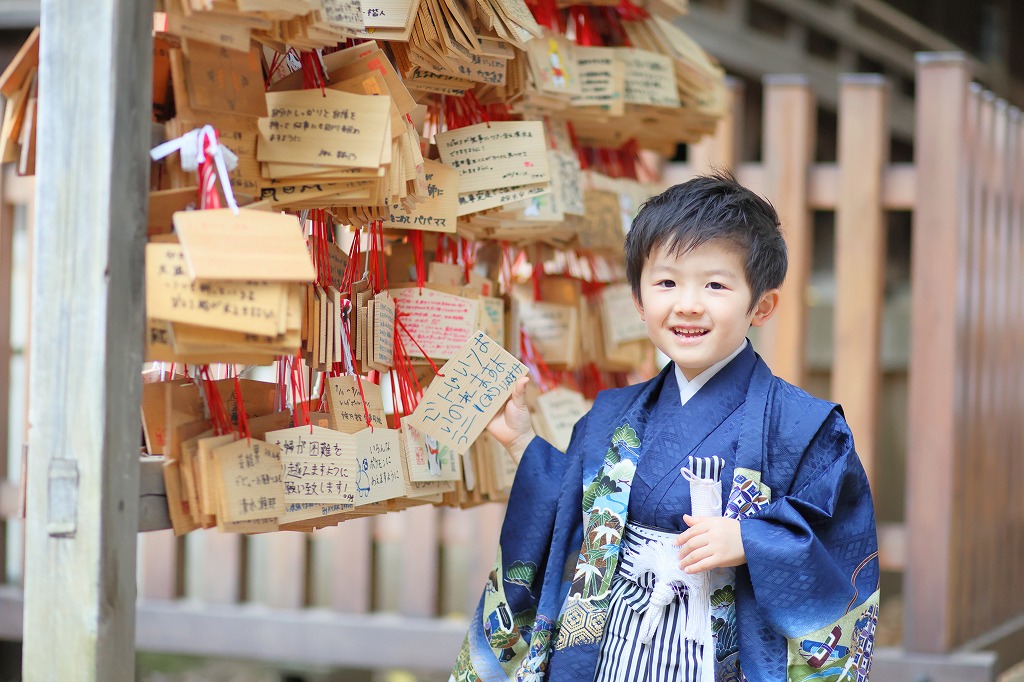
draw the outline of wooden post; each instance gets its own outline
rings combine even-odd
[[[27,681],[128,681],[134,679],[135,586],[143,311],[143,262],[149,170],[150,106],[152,75],[152,3],[144,0],[42,0],[36,206],[39,228],[35,231],[30,371],[28,489],[23,670]]]
[[[913,217],[911,345],[909,376],[907,478],[907,561],[905,586],[904,647],[910,652],[939,653],[949,651],[952,626],[951,593],[957,588],[952,573],[952,554],[956,546],[954,478],[961,449],[959,425],[963,406],[960,366],[964,358],[963,320],[966,313],[960,282],[964,270],[962,234],[966,222],[965,179],[966,152],[964,138],[969,71],[967,61],[962,55],[944,53],[919,55],[917,83],[916,152],[917,193]]]
[[[814,153],[813,137],[816,126],[814,97],[807,79],[802,76],[769,76],[764,78],[764,164],[766,172],[766,195],[778,211],[789,252],[789,267],[780,307],[773,320],[764,327],[759,339],[759,350],[775,374],[796,385],[803,384],[805,373],[806,302],[805,295],[810,273],[812,238],[812,224],[808,201],[808,176]]]
[[[835,257],[836,297],[834,307],[834,351],[831,398],[842,404],[856,439],[858,453],[873,484],[874,480],[881,376],[880,350],[885,277],[887,225],[882,207],[883,172],[888,162],[887,83],[883,77],[876,75],[843,75],[841,79],[839,118],[839,193],[836,211],[836,236]]]
[[[439,556],[438,545],[440,520],[438,509],[429,505],[411,507],[400,514],[404,519],[401,546],[399,552],[401,560],[399,591],[400,597],[400,611],[403,615],[419,617],[434,617],[438,615]]]
[[[0,480],[7,480],[11,453],[7,451],[10,440],[10,371],[13,354],[11,343],[11,322],[12,308],[11,304],[13,261],[12,257],[14,226],[14,206],[8,202],[6,194],[6,184],[0,179],[0,297],[2,312],[0,312]],[[0,582],[6,583],[6,556],[7,522],[0,522]],[[20,451],[13,456],[20,457]]]

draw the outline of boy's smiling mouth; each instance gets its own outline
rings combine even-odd
[[[677,336],[684,338],[697,338],[706,335],[711,330],[704,328],[692,328],[672,327],[671,330]]]

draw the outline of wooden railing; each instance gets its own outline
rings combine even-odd
[[[1024,498],[1015,492],[1024,472],[1020,453],[1024,442],[1024,347],[1024,126],[1019,112],[970,87],[969,64],[956,54],[919,57],[915,165],[889,163],[888,86],[881,77],[860,75],[841,78],[837,163],[814,163],[815,95],[803,77],[770,77],[765,80],[763,163],[737,163],[736,118],[726,117],[713,137],[689,149],[687,165],[666,167],[665,180],[673,183],[717,164],[734,169],[741,182],[771,198],[781,215],[792,258],[782,311],[755,343],[778,374],[797,383],[807,383],[808,306],[802,303],[810,283],[814,211],[835,211],[835,297],[829,397],[842,403],[875,490],[887,463],[878,449],[881,349],[887,211],[913,211],[912,350],[910,357],[906,508],[906,523],[880,525],[883,569],[904,571],[905,613],[903,651],[879,650],[874,677],[883,680],[926,674],[933,680],[986,680],[1019,658],[1024,650],[1024,596],[1018,588],[1024,567]],[[422,507],[370,519],[355,520],[314,534],[280,533],[247,537],[204,531],[177,540],[166,530],[139,537],[139,598],[137,640],[142,649],[354,666],[444,669],[453,659],[470,611],[492,561],[503,509],[494,504],[463,511]],[[17,590],[0,591],[0,637],[20,637]],[[971,655],[984,646],[998,654]]]

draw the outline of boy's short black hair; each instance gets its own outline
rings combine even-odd
[[[627,278],[635,298],[640,302],[640,283],[643,266],[653,250],[663,246],[676,254],[686,252],[709,242],[723,240],[734,244],[745,256],[745,278],[752,292],[751,311],[766,291],[781,287],[788,267],[787,251],[777,213],[769,202],[738,183],[733,175],[727,171],[717,170],[710,174],[696,177],[647,200],[641,207],[625,239],[625,254]]]

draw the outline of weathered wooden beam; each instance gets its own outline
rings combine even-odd
[[[884,169],[887,165],[889,141],[887,120],[888,84],[881,75],[844,75],[841,82],[838,155],[839,193],[836,211],[835,262],[836,297],[833,308],[834,355],[832,377],[832,400],[841,403],[856,440],[858,453],[872,485],[876,490],[878,420],[881,385],[881,338],[886,266],[887,223],[882,204]]]
[[[907,478],[907,580],[905,584],[904,645],[909,652],[944,653],[951,649],[954,612],[952,606],[959,585],[953,570],[954,556],[960,540],[954,504],[936,504],[936,500],[958,500],[956,483],[962,454],[963,385],[965,299],[959,285],[964,271],[963,229],[965,218],[966,121],[969,74],[966,59],[956,54],[922,55],[919,61],[917,139],[930,142],[916,145],[917,191],[913,222],[912,257],[911,351],[909,372]]]
[[[126,681],[134,679],[135,571],[138,518],[138,464],[143,318],[143,266],[149,161],[153,2],[149,0],[44,0],[41,21],[36,205],[38,220],[34,243],[29,416],[28,499],[25,566],[24,671],[26,680],[67,681]]]
[[[776,375],[798,386],[803,384],[805,377],[806,318],[807,312],[806,293],[811,267],[813,228],[808,200],[809,168],[814,157],[813,132],[816,126],[814,95],[805,76],[765,76],[764,135],[764,193],[777,209],[788,251],[789,267],[779,307],[773,319],[761,329],[758,349]]]
[[[5,177],[0,183],[0,299],[3,303],[0,307],[0,481],[7,479],[11,454],[8,450],[10,427],[10,372],[14,352],[11,344],[12,308],[11,304],[13,265],[12,254],[14,230],[14,206],[7,201],[8,186]],[[6,551],[7,523],[0,523],[0,581],[6,582]],[[20,453],[14,453],[14,457],[20,457]]]

